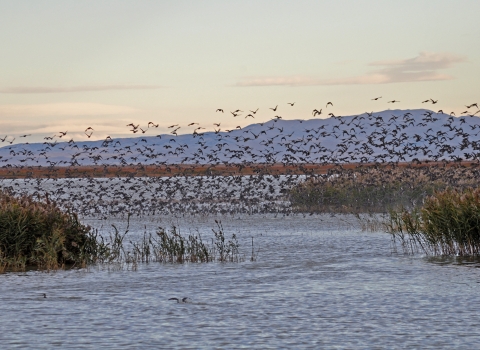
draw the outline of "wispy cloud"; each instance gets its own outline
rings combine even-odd
[[[343,78],[326,79],[304,76],[270,77],[246,77],[237,82],[235,86],[301,86],[324,85],[343,85],[366,84],[381,84],[405,82],[436,81],[454,79],[449,75],[438,71],[449,68],[458,63],[465,62],[466,58],[462,56],[455,55],[450,53],[437,53],[421,52],[417,57],[407,59],[371,62],[368,66],[379,67],[383,67],[363,75]]]
[[[50,117],[83,116],[97,116],[130,114],[131,113],[139,112],[139,110],[128,106],[111,105],[94,103],[53,103],[49,104],[17,105],[16,104],[4,105],[0,105],[0,117],[4,118],[23,117]]]
[[[0,93],[5,94],[31,94],[54,93],[84,92],[104,91],[115,90],[145,90],[160,89],[164,87],[157,85],[127,85],[98,85],[82,86],[60,87],[48,87],[44,86],[30,87],[12,87],[0,88]]]

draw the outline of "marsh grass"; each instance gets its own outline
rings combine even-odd
[[[446,165],[406,167],[379,167],[373,166],[355,169],[345,169],[339,168],[331,169],[327,174],[310,179],[296,186],[290,191],[289,196],[293,209],[300,212],[371,213],[388,213],[391,209],[406,208],[410,209],[421,206],[425,198],[436,192],[449,188],[463,189],[476,187],[480,185],[480,171],[475,167],[468,167],[445,164]]]
[[[139,240],[126,240],[130,224],[130,214],[127,218],[127,227],[122,234],[113,224],[113,229],[108,238],[100,238],[101,246],[105,248],[97,261],[101,265],[112,267],[124,267],[128,269],[136,269],[139,263],[150,263],[154,262],[167,263],[192,263],[225,262],[240,262],[245,260],[244,256],[239,253],[239,243],[234,233],[229,240],[225,234],[223,227],[220,221],[215,220],[216,228],[212,229],[211,245],[205,242],[199,232],[195,234],[183,235],[177,227],[173,225],[168,229],[159,227],[154,234],[145,232]]]
[[[117,268],[127,267],[135,269],[139,263],[159,262],[180,263],[190,262],[195,263],[218,261],[225,262],[241,262],[245,258],[239,254],[238,241],[235,234],[228,240],[220,221],[216,221],[216,227],[213,231],[213,236],[211,245],[204,242],[200,234],[182,235],[176,226],[172,226],[170,230],[159,228],[154,235],[145,233],[139,241],[126,240],[130,225],[130,215],[128,215],[126,231],[122,232],[115,226],[106,238],[98,234],[98,231],[80,223],[77,215],[70,210],[61,210],[55,203],[48,200],[38,201],[29,196],[17,197],[5,192],[0,192],[0,272],[22,270],[29,268],[48,270],[81,267],[96,264]]]
[[[30,266],[46,269],[56,269],[68,266],[84,266],[97,260],[98,252],[101,248],[101,244],[97,239],[97,235],[91,228],[80,223],[76,214],[69,210],[63,211],[53,202],[47,198],[45,202],[35,200],[31,197],[25,196],[18,198],[4,191],[0,191],[0,271],[11,270],[24,270]]]
[[[447,189],[426,198],[422,207],[411,210],[404,209],[390,212],[390,221],[388,225],[388,230],[392,235],[392,239],[394,246],[400,245],[405,253],[412,254],[420,251],[428,255],[439,256],[480,256],[480,188],[473,189],[468,188],[463,190],[455,189]]]

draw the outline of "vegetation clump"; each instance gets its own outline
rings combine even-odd
[[[412,254],[420,250],[428,255],[471,256],[480,256],[480,188],[468,188],[463,190],[455,189],[448,189],[438,192],[426,198],[422,207],[409,211],[405,209],[390,212],[390,221],[387,225],[388,230],[392,235],[394,246],[400,244],[405,252]]]
[[[124,240],[129,230],[129,217],[126,231],[122,235],[113,224],[114,231],[110,238],[110,242],[105,245],[107,248],[102,256],[102,263],[117,263],[130,265],[134,268],[140,263],[158,262],[165,263],[204,263],[216,261],[221,262],[239,262],[244,260],[244,257],[240,255],[238,240],[234,233],[230,239],[226,238],[223,227],[220,221],[215,220],[217,228],[212,230],[214,236],[211,244],[205,243],[200,234],[182,235],[176,226],[172,226],[169,230],[159,227],[155,235],[145,233],[142,240],[137,242],[131,241],[125,244]],[[254,256],[252,252],[252,262]]]
[[[388,213],[389,210],[401,208],[413,208],[421,206],[425,198],[438,191],[448,188],[454,188],[461,189],[477,187],[480,183],[480,172],[476,167],[446,166],[388,167],[366,167],[355,169],[344,169],[338,168],[330,170],[328,174],[310,179],[296,186],[290,191],[289,198],[295,211],[350,213]]]
[[[48,199],[44,202],[34,200],[31,196],[16,197],[4,191],[0,191],[0,272],[9,269],[24,269],[28,266],[49,269],[55,269],[69,265],[84,266],[89,263],[96,261],[101,245],[96,239],[96,235],[90,227],[80,223],[76,214],[69,210],[63,211],[53,202]]]
[[[205,243],[200,235],[182,235],[174,225],[169,231],[159,227],[155,235],[147,234],[139,241],[126,241],[125,238],[129,230],[129,214],[127,230],[122,234],[113,224],[114,231],[107,240],[89,227],[80,223],[77,215],[70,210],[63,211],[55,203],[48,200],[44,202],[34,200],[31,196],[16,197],[4,191],[0,191],[0,273],[9,270],[24,270],[29,267],[44,269],[56,269],[72,266],[84,267],[94,263],[110,265],[114,264],[136,268],[138,263],[159,262],[170,263],[201,262],[239,262],[244,260],[239,251],[239,245],[235,233],[230,240],[226,238],[221,222],[215,220],[217,228],[213,230],[212,244]],[[253,245],[252,241],[252,261],[254,260]]]

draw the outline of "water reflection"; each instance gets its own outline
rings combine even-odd
[[[425,260],[431,263],[439,265],[452,265],[472,267],[480,267],[480,257],[460,256],[452,256],[454,257],[447,256],[445,256],[440,257],[429,257],[425,258]]]

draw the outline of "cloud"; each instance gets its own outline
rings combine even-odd
[[[115,137],[131,137],[132,134],[126,125],[132,121],[130,115],[120,116],[115,115],[98,117],[98,115],[94,116],[83,116],[66,116],[49,118],[45,117],[39,118],[34,118],[26,116],[18,116],[14,118],[0,118],[0,138],[8,135],[10,140],[13,136],[22,141],[17,136],[25,134],[32,134],[24,141],[31,142],[44,142],[44,136],[51,136],[57,134],[61,131],[68,131],[67,137],[67,141],[72,138],[76,141],[86,140],[94,140],[103,139],[108,135]],[[93,127],[94,131],[90,139],[85,135],[84,131],[88,126]],[[151,136],[154,131],[151,131],[148,136]],[[0,148],[6,144],[0,143]],[[148,124],[145,121],[144,125]]]
[[[80,92],[107,91],[112,90],[143,90],[160,89],[164,87],[156,85],[95,85],[97,86],[91,85],[93,86],[83,86],[61,87],[16,87],[0,88],[0,93],[5,94],[26,94],[57,93]]]
[[[117,115],[128,114],[138,112],[140,110],[131,107],[114,105],[110,105],[94,103],[52,103],[50,104],[16,105],[0,105],[0,117],[4,118],[25,117],[51,117],[82,116],[94,116]]]
[[[417,57],[401,60],[379,61],[370,63],[369,66],[380,67],[384,67],[368,73],[364,75],[352,77],[329,79],[323,79],[304,76],[274,77],[246,77],[236,83],[236,86],[302,86],[325,85],[343,85],[366,84],[383,84],[405,82],[436,81],[453,79],[453,77],[447,74],[440,73],[439,70],[446,69],[451,67],[458,63],[466,62],[466,58],[449,53],[437,53],[421,52]]]

